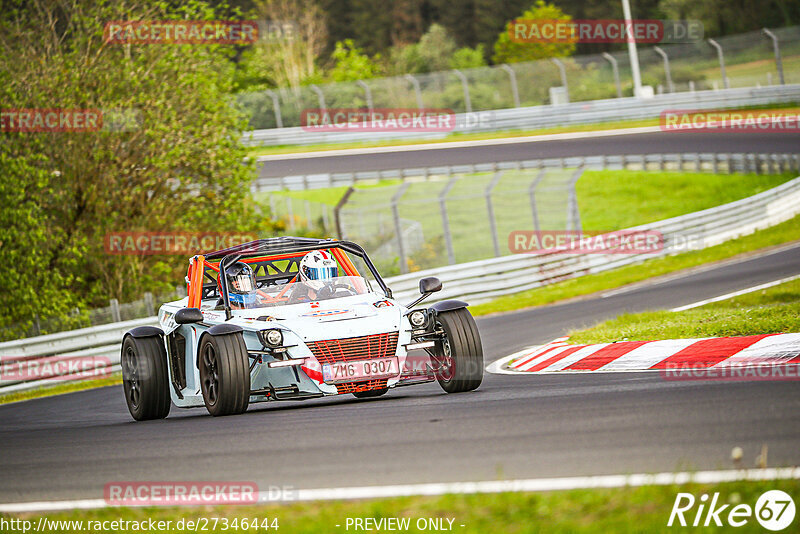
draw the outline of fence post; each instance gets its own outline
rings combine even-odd
[[[614,77],[617,95],[618,99],[622,97],[622,92],[620,79],[619,75],[618,64],[616,58],[607,52],[603,52],[602,56],[611,63]]]
[[[468,81],[465,75],[461,71],[457,69],[453,69],[452,73],[453,72],[461,81],[462,86],[464,94],[466,113],[472,113],[472,108],[469,89],[468,85]]]
[[[780,85],[784,85],[785,83],[782,62],[780,53],[779,42],[777,36],[773,32],[766,28],[763,28],[762,31],[766,36],[772,40],[775,58],[776,66],[778,72]]]
[[[402,231],[398,207],[398,203],[400,199],[410,185],[410,183],[404,181],[397,191],[393,196],[391,200],[391,208],[397,241],[401,273],[404,274],[408,273],[408,268],[404,245],[403,242]]]
[[[513,69],[507,64],[501,64],[500,67],[502,69],[509,75],[512,92],[512,95],[515,109],[520,107],[520,102],[517,82],[516,75]]]
[[[355,190],[354,186],[350,186],[334,208],[334,217],[336,226],[337,236],[339,240],[345,239],[345,237],[341,220],[341,216],[340,212],[343,207],[347,202],[352,194]]]
[[[656,46],[652,49],[663,58],[663,60],[666,79],[667,88],[668,92],[672,93],[675,91],[671,76],[669,59],[666,53],[662,48]]]
[[[585,170],[582,164],[573,174],[569,183],[569,208],[568,229],[571,230],[580,232],[582,228],[578,206],[576,188],[576,184]]]
[[[323,228],[326,234],[330,232],[329,209],[328,204],[323,204],[322,208],[322,212]]]
[[[364,90],[368,108],[371,114],[373,110],[373,102],[370,87],[362,80],[357,80],[356,83],[359,86]]]
[[[155,315],[154,298],[152,292],[144,292],[144,300],[146,316],[150,317]]]
[[[411,82],[414,88],[416,99],[418,109],[420,110],[424,109],[424,108],[419,81],[411,74],[407,74],[403,77],[407,80]]]
[[[723,51],[722,47],[713,39],[709,39],[706,41],[716,49],[720,66],[721,74],[724,88],[727,89],[729,88],[729,81],[726,74]]]
[[[304,202],[305,212],[307,224],[307,228],[311,229],[312,225],[312,221],[311,210],[310,201],[306,200]]]
[[[562,86],[565,90],[567,98],[567,101],[569,101],[569,93],[567,79],[566,71],[564,63],[558,58],[549,58],[559,69],[561,78]]]
[[[275,199],[275,195],[270,195],[269,198],[269,203],[270,207],[271,217],[273,220],[277,219],[276,210]]]
[[[326,109],[325,99],[322,90],[315,84],[311,84],[309,87],[317,94],[319,106],[321,111],[324,112]]]
[[[543,179],[547,172],[546,168],[541,168],[539,172],[529,187],[529,196],[531,205],[534,228],[535,232],[540,232],[540,225],[538,215],[538,211],[536,203],[536,195],[535,191],[539,183]]]
[[[277,128],[283,128],[282,117],[279,102],[278,96],[275,92],[271,90],[265,91],[270,95],[272,100],[273,106],[273,110],[276,121]]]
[[[492,180],[486,188],[484,193],[487,207],[487,212],[493,244],[494,252],[496,257],[500,256],[499,244],[496,223],[491,196],[493,190],[499,182],[502,176],[504,171],[496,171]]]
[[[292,198],[290,197],[286,197],[287,208],[287,212],[288,224],[289,230],[293,232],[295,229],[293,209]]]
[[[452,188],[455,184],[457,180],[457,176],[452,176],[440,193],[438,198],[439,202],[443,230],[448,257],[448,263],[451,265],[455,264],[455,256],[447,212],[446,203],[446,198]]]
[[[110,303],[111,312],[112,318],[112,322],[121,322],[121,317],[120,312],[119,303],[117,299],[110,299],[109,303]]]

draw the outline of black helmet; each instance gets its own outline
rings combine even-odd
[[[237,261],[225,269],[225,277],[227,281],[229,294],[249,294],[255,292],[256,288],[256,279],[252,268],[247,264],[241,261]]]

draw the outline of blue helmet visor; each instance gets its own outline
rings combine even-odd
[[[307,267],[304,269],[304,273],[309,280],[324,280],[334,278],[337,276],[337,267]]]

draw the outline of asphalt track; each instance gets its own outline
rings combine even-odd
[[[322,173],[383,170],[404,168],[522,160],[528,159],[602,155],[681,153],[795,153],[800,145],[800,132],[763,132],[755,135],[739,132],[656,132],[542,141],[532,137],[530,141],[497,145],[421,150],[412,148],[398,152],[329,156],[299,159],[280,159],[259,163],[259,177],[268,177]]]
[[[730,468],[730,451],[735,445],[744,448],[743,466],[751,466],[762,445],[768,446],[770,467],[800,465],[800,382],[672,382],[650,373],[527,376],[488,375],[477,392],[445,395],[436,384],[398,389],[375,400],[358,400],[350,396],[297,403],[256,404],[240,417],[211,418],[204,409],[174,410],[167,420],[137,423],[130,418],[119,386],[0,406],[0,503],[101,498],[104,484],[116,481],[165,481],[232,480],[256,482],[262,490],[279,485],[308,488],[465,481]],[[628,311],[674,307],[800,273],[800,243],[766,255],[724,264],[603,296],[478,319],[488,363],[531,344],[547,341],[577,327]]]

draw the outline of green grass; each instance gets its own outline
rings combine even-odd
[[[577,183],[578,202],[583,229],[594,231],[614,230],[661,220],[744,198],[774,187],[794,177],[790,174],[776,175],[739,174],[735,175],[670,171],[609,170],[605,171],[586,171]],[[456,264],[495,256],[484,193],[492,180],[494,173],[475,173],[458,180],[447,195],[447,211]],[[421,223],[427,246],[410,254],[412,271],[445,265],[448,261],[438,197],[447,183],[447,176],[437,176],[425,181],[410,182],[398,209],[400,218]],[[392,181],[357,187],[342,213],[349,238],[362,243],[372,251],[393,236],[390,200],[398,190],[400,181]],[[522,171],[506,170],[492,192],[500,255],[508,255],[507,237],[512,231],[534,229],[529,187],[539,172],[535,169]],[[536,203],[540,228],[544,230],[561,230],[567,227],[567,184],[573,170],[549,169],[537,187]],[[284,198],[292,199],[296,227],[308,227],[303,199],[314,202],[309,208],[312,218],[318,218],[319,205],[335,206],[344,195],[346,187],[301,191],[274,192],[277,214],[287,213]],[[374,257],[386,277],[400,273],[396,258]],[[266,204],[268,194],[263,194],[257,199]]]
[[[400,532],[419,532],[415,525],[418,519],[433,518],[452,519],[453,532],[468,534],[496,532],[509,534],[586,532],[591,533],[665,532],[672,507],[679,492],[691,493],[698,499],[703,494],[719,493],[718,505],[742,503],[754,508],[759,496],[769,490],[778,489],[796,497],[800,491],[800,481],[794,480],[735,482],[712,485],[695,484],[606,489],[575,490],[541,493],[509,493],[412,497],[351,501],[315,502],[280,505],[172,508],[111,509],[49,513],[45,517],[50,520],[71,520],[78,519],[95,521],[116,520],[140,521],[149,519],[169,521],[206,519],[209,532],[222,532],[222,522],[218,521],[216,530],[212,530],[213,518],[227,518],[229,524],[235,518],[277,519],[278,528],[258,531],[297,534],[343,533],[356,531],[352,525],[346,529],[346,518],[410,518],[410,528]],[[765,532],[752,516],[745,526],[738,528],[701,527],[703,532]],[[697,510],[696,506],[685,516],[690,525]],[[39,516],[25,515],[35,528]],[[697,531],[680,527],[676,523],[671,529]],[[730,505],[720,516],[725,521]],[[177,530],[171,532],[194,532],[189,529]],[[77,532],[65,528],[57,532]],[[132,529],[119,532],[138,532]]]
[[[117,372],[105,378],[92,379],[58,384],[52,386],[48,386],[26,391],[8,393],[0,395],[0,404],[3,404],[68,393],[90,389],[121,384],[121,373]]]
[[[793,174],[775,175],[741,174],[731,175],[705,173],[644,171],[586,171],[577,183],[578,204],[583,228],[587,230],[615,230],[657,221],[705,209],[751,196],[777,186],[793,178]]]
[[[800,215],[786,222],[716,246],[667,257],[648,260],[640,264],[630,265],[602,273],[592,274],[560,282],[550,285],[495,299],[486,303],[471,306],[470,310],[475,315],[512,311],[533,306],[539,306],[616,288],[675,272],[789,242],[800,240]]]
[[[569,342],[574,343],[600,343],[624,340],[647,340],[756,335],[789,332],[800,332],[800,280],[795,280],[780,285],[700,307],[679,312],[663,311],[651,311],[633,314],[624,314],[586,329],[571,332]]]

